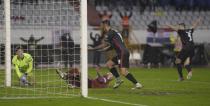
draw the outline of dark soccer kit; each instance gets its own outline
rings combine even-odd
[[[180,36],[182,44],[183,45],[182,49],[178,55],[178,58],[181,59],[182,63],[189,57],[190,57],[190,61],[194,55],[194,48],[193,35],[194,29],[186,29],[184,30],[179,30],[177,31],[179,36]]]
[[[120,68],[129,68],[129,51],[126,47],[123,41],[123,39],[120,33],[114,30],[110,29],[107,33],[105,40],[107,42],[111,45],[111,46],[116,52],[117,56],[113,57],[112,60],[115,64],[118,64]]]

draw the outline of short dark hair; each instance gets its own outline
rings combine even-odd
[[[23,47],[22,46],[18,46],[15,48],[15,52],[16,52],[20,49],[24,50],[23,49]]]
[[[186,27],[185,23],[180,23],[178,24],[184,26],[184,29]]]
[[[104,20],[103,19],[102,24],[105,24],[110,26],[110,21],[108,20]]]

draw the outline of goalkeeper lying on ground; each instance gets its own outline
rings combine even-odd
[[[17,47],[16,50],[16,55],[13,57],[12,62],[14,65],[16,73],[20,81],[20,84],[23,85],[31,85],[33,83],[32,76],[33,63],[33,59],[31,55],[27,53],[23,53],[23,51],[22,47]]]
[[[61,78],[66,81],[70,88],[75,88],[80,87],[80,73],[78,69],[77,68],[73,68],[75,69],[72,69],[67,72],[62,72],[61,70],[57,69],[56,71]],[[104,88],[108,87],[109,82],[113,79],[113,75],[110,73],[108,73],[102,76],[97,72],[97,77],[94,79],[92,79],[88,78],[88,88]]]

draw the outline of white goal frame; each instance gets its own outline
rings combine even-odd
[[[87,57],[88,53],[87,48],[87,0],[79,0],[80,4],[80,14],[81,18],[80,23],[80,29],[81,45],[81,51],[80,49],[81,54],[80,57],[81,61],[80,66],[81,64],[81,95],[84,97],[88,97],[88,83],[87,79],[88,67],[87,63],[88,59]],[[10,16],[11,18],[10,12],[11,14],[10,8],[10,4],[11,0],[4,0],[5,18],[5,34],[6,38],[5,43],[5,86],[7,87],[11,87],[11,20]]]

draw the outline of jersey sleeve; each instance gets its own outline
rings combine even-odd
[[[18,77],[19,78],[24,74],[20,72],[18,65],[15,65],[15,70]]]
[[[195,32],[194,31],[194,28],[190,29],[191,33]]]
[[[12,62],[15,68],[15,71],[18,77],[19,78],[24,74],[20,72],[17,62],[17,57],[15,55],[12,60]]]
[[[30,73],[32,71],[33,67],[33,59],[31,55],[29,54],[26,55],[26,56],[28,64],[29,64],[29,66],[26,72],[26,73]]]

